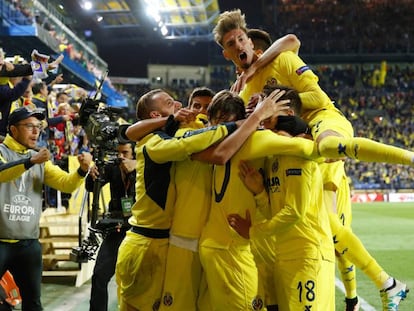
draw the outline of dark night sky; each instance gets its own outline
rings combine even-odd
[[[139,77],[147,77],[147,63],[158,64],[168,64],[199,65],[204,66],[208,64],[210,55],[221,55],[221,49],[213,42],[209,43],[203,42],[196,43],[164,41],[158,44],[150,44],[146,45],[136,44],[122,46],[115,48],[100,47],[97,41],[99,55],[108,63],[110,76]],[[259,12],[256,0],[243,0],[239,1],[231,0],[219,0],[220,11],[230,10],[236,8],[240,8],[245,15],[249,26],[254,26],[249,23],[249,15],[255,14],[255,18]]]

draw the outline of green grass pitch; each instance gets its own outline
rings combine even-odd
[[[406,283],[411,290],[407,298],[400,304],[399,311],[414,311],[414,202],[412,203],[361,203],[353,204],[353,219],[352,226],[353,230],[361,240],[366,248],[377,261],[385,270],[389,274]],[[365,309],[361,308],[361,310],[367,310],[371,311],[375,310],[382,311],[379,293],[373,282],[364,275],[361,271],[357,269],[357,282],[358,294],[369,306]],[[344,295],[337,287],[336,294],[336,311],[344,310]]]

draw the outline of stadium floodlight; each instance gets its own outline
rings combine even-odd
[[[168,30],[166,26],[167,25],[163,25],[160,30],[161,30],[161,34],[164,36],[166,36],[168,34]]]
[[[152,6],[148,6],[146,10],[147,15],[151,18],[157,23],[161,21],[161,18],[159,13],[157,9],[158,8],[156,8]]]
[[[145,0],[146,8],[146,12],[148,16],[155,20],[156,24],[157,23],[161,20],[161,17],[159,11],[159,5],[158,1],[150,0]]]
[[[92,5],[93,6],[91,1],[84,1],[82,5],[83,9],[88,11],[92,9]]]

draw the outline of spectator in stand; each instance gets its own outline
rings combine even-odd
[[[53,109],[49,103],[48,97],[49,93],[48,87],[45,82],[40,82],[32,85],[33,96],[32,101],[36,106],[39,109],[44,113],[46,120],[47,125],[42,133],[41,137],[39,139],[38,143],[38,147],[44,147],[48,146],[48,141],[50,137],[50,131],[49,127],[55,126],[60,123],[64,123],[70,119],[70,115],[62,115],[55,117],[53,115]]]
[[[57,149],[55,156],[55,160],[61,160],[69,155],[69,148],[71,140],[73,136],[73,125],[71,121],[74,117],[74,112],[69,103],[62,102],[58,107],[55,117],[67,115],[70,119],[68,121],[57,124],[54,128],[54,143]]]
[[[29,86],[32,77],[31,74],[23,77],[15,86],[10,83],[8,78],[1,78],[6,80],[3,80],[0,86],[0,138],[1,142],[7,134],[8,118],[13,101],[18,100],[24,93]],[[0,63],[3,67],[4,63],[4,52],[0,47]]]

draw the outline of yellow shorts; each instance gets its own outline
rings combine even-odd
[[[275,287],[273,275],[275,260],[275,244],[276,236],[272,235],[261,239],[251,239],[251,249],[255,260],[259,275],[259,281],[262,285],[265,295],[265,303],[268,307],[268,305],[276,305],[277,303],[275,292]]]
[[[118,250],[118,257],[116,267],[116,280],[118,287],[118,299],[121,311],[137,310],[142,311],[150,311],[158,309],[161,298],[164,279],[168,245],[168,239],[156,239],[150,238],[128,231]]]
[[[334,262],[318,259],[305,259],[301,258],[296,260],[280,260],[276,259],[275,270],[275,274],[276,294],[278,302],[278,311],[302,310],[323,311],[335,311],[335,285],[334,280],[335,266]]]
[[[243,310],[265,310],[263,290],[259,289],[258,273],[253,256],[249,248],[230,247],[229,249],[225,249],[213,248],[200,246],[200,257],[207,281],[209,294],[211,299],[211,304],[214,311]]]
[[[334,210],[328,209],[330,213],[334,212],[338,215],[341,224],[349,227],[351,226],[352,218],[350,186],[346,174],[343,161],[334,161],[336,162],[324,163],[319,164],[322,175],[325,189],[327,185],[334,185],[335,191],[331,187],[329,191],[334,191],[335,193],[335,202],[331,202],[325,203],[327,207],[334,205],[336,206]],[[329,196],[325,196],[326,200]]]
[[[311,128],[313,139],[316,141],[319,135],[320,134],[328,130],[334,131],[338,133],[344,137],[350,138],[354,136],[354,133],[352,125],[339,110],[335,109],[325,109],[317,112],[308,123],[309,127]]]
[[[199,257],[199,253],[197,252],[170,244],[167,257],[167,262],[164,286],[160,310],[185,310],[192,311],[197,309],[197,302],[201,279],[202,269]]]

